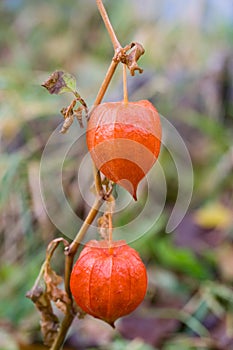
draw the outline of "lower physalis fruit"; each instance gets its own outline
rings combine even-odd
[[[147,289],[147,275],[145,267],[137,252],[127,245],[125,241],[118,241],[112,242],[110,247],[108,241],[104,240],[100,241],[92,240],[86,244],[73,268],[71,276],[70,285],[71,291],[76,302],[85,312],[108,323],[114,327],[114,323],[118,318],[128,314],[134,310],[143,300]]]

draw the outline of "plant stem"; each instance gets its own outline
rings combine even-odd
[[[60,350],[62,346],[67,333],[69,328],[70,327],[75,316],[72,312],[71,314],[71,310],[68,311],[70,312],[66,314],[63,320],[57,337],[55,340],[55,341],[50,349],[51,350]]]
[[[127,68],[126,64],[123,64],[123,83],[124,99],[124,103],[127,104],[128,104],[128,96],[127,81]]]
[[[100,104],[104,96],[112,78],[119,63],[119,62],[113,59],[110,65],[103,82],[100,88],[95,101],[94,104],[95,105],[96,105]]]
[[[70,277],[73,265],[74,255],[72,255],[66,254],[65,261],[65,267],[64,278],[65,290],[67,294],[71,300],[72,301],[73,299],[70,288]]]
[[[73,299],[70,290],[70,277],[72,269],[74,257],[81,241],[86,232],[98,213],[100,208],[103,203],[104,199],[100,197],[95,199],[96,200],[88,215],[75,238],[70,245],[68,250],[66,250],[65,271],[65,289],[72,301]],[[69,306],[67,306],[67,312],[63,320],[59,331],[56,339],[50,350],[59,350],[64,342],[67,332],[75,316],[72,308],[72,304]]]
[[[94,220],[98,213],[100,208],[105,200],[99,170],[93,165],[94,174],[96,191],[97,197],[88,215],[72,243],[71,243],[69,247],[65,252],[66,256],[65,263],[65,289],[71,300],[73,300],[70,289],[70,277],[72,269],[74,258],[81,241],[89,227]],[[63,320],[59,331],[56,339],[50,350],[60,350],[64,341],[69,328],[75,316],[72,304],[67,308],[67,312]],[[120,61],[116,59],[114,56],[105,77],[103,82],[98,92],[94,105],[96,106],[101,103],[104,96],[117,67]],[[103,5],[102,0],[96,0],[97,5],[100,13],[107,29],[115,51],[116,56],[117,51],[122,48],[117,38],[110,21],[106,11]],[[112,236],[110,239],[112,240]]]
[[[118,40],[114,30],[112,26],[107,13],[103,4],[102,0],[96,0],[97,6],[101,15],[105,25],[108,32],[113,45],[114,49],[115,50],[119,48],[121,48],[121,46]]]
[[[95,182],[97,197],[88,215],[72,243],[70,244],[69,248],[66,252],[65,267],[65,289],[72,301],[72,296],[70,290],[70,277],[72,269],[74,258],[81,241],[84,236],[90,225],[93,221],[98,213],[100,208],[104,201],[102,191],[102,186],[99,172],[93,163]],[[60,330],[56,339],[53,345],[50,350],[59,350],[64,341],[67,332],[73,320],[74,316],[70,314],[70,310],[69,309],[62,322]],[[100,104],[104,96],[110,82],[113,76],[117,66],[119,62],[112,60],[112,61],[99,91],[94,104],[96,105]]]
[[[119,63],[118,61],[113,59],[105,76],[103,83],[102,83],[95,100],[94,105],[95,106],[99,105],[101,103],[104,96],[109,85],[117,67]],[[97,194],[102,194],[100,193],[102,190],[102,186],[100,176],[100,174],[94,163],[93,164],[94,175],[95,181],[95,185]]]
[[[69,294],[70,296],[70,276],[73,264],[74,257],[80,244],[82,239],[84,236],[90,225],[93,221],[98,213],[100,208],[103,203],[104,200],[100,197],[96,198],[95,202],[88,215],[76,236],[73,241],[70,245],[69,248],[66,253],[65,270],[65,286],[66,290]]]
[[[106,74],[104,79],[98,92],[94,104],[95,107],[101,103],[104,96],[109,85],[117,67],[119,63],[118,61],[113,59]],[[95,184],[97,195],[101,195],[102,190],[102,186],[101,181],[99,170],[96,167],[94,163],[93,164],[93,170],[94,174]]]
[[[100,208],[104,201],[103,198],[99,197],[100,198],[96,198],[95,202],[82,226],[81,227],[75,238],[71,244],[69,250],[68,255],[72,255],[71,256],[75,254],[81,241],[84,236],[90,225],[93,221],[98,213]]]
[[[103,194],[103,190],[102,183],[101,179],[100,172],[95,165],[93,161],[92,163],[93,167],[94,182],[95,182],[96,195],[102,196]]]

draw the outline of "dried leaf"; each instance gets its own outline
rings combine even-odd
[[[107,240],[109,235],[109,219],[108,214],[105,213],[103,216],[98,219],[98,230],[101,237],[102,238],[105,240]]]
[[[66,133],[72,124],[74,120],[74,116],[78,120],[80,127],[84,127],[82,119],[84,114],[87,119],[88,111],[88,109],[86,104],[84,100],[77,94],[77,98],[73,100],[67,108],[63,108],[61,111],[62,114],[64,118],[65,119],[61,130],[60,133]],[[74,110],[74,108],[77,102],[79,102],[82,104],[78,108]]]
[[[59,94],[67,92],[73,92],[73,94],[76,90],[76,80],[74,76],[64,71],[54,71],[49,77],[42,85],[44,87],[48,90],[50,94]]]
[[[133,44],[133,48],[131,52],[127,55],[126,63],[129,69],[132,76],[134,76],[135,72],[135,70],[138,70],[140,74],[141,73],[143,72],[143,68],[142,70],[138,65],[137,62],[144,53],[145,51],[142,45],[136,42],[134,43]]]
[[[46,290],[48,297],[52,300],[53,300],[57,307],[58,308],[64,313],[66,313],[67,309],[67,305],[71,303],[71,301],[66,292],[58,287],[58,285],[62,283],[63,280],[61,276],[57,275],[55,271],[51,269],[50,265],[47,263],[45,268],[44,275],[44,280],[46,284]]]
[[[113,229],[109,227],[110,223],[110,219],[111,220],[113,219],[111,217],[114,210],[115,202],[113,196],[110,196],[107,203],[107,209],[103,216],[101,216],[98,220],[98,230],[100,234],[101,237],[105,240],[107,240],[109,237],[109,231]]]
[[[79,94],[76,90],[76,80],[74,76],[69,73],[62,71],[56,71],[50,75],[50,77],[41,85],[48,90],[50,94],[60,94],[66,92],[72,92],[76,98],[71,102],[69,106],[62,109],[61,112],[64,118],[65,119],[60,133],[66,133],[72,124],[75,116],[76,117],[81,127],[83,127],[82,118],[83,110],[87,118],[88,113],[88,109],[87,105],[85,101]],[[75,110],[73,109],[78,101],[82,105]]]
[[[79,123],[80,127],[82,128],[84,127],[83,122],[83,112],[85,116],[87,119],[88,112],[88,108],[83,105],[79,107],[75,110],[74,111],[74,115]]]
[[[74,120],[74,116],[75,115],[71,114],[64,120],[62,127],[60,131],[60,133],[65,134],[68,130],[72,124]]]
[[[44,339],[44,344],[47,346],[51,346],[56,337],[57,334],[59,329],[59,321],[57,317],[53,312],[52,306],[48,295],[46,291],[45,291],[40,287],[36,287],[29,291],[26,295],[28,298],[32,300],[38,310],[41,314],[41,322],[40,320],[42,334]]]
[[[56,337],[59,330],[60,325],[59,321],[57,317],[53,312],[51,301],[53,301],[58,308],[64,313],[71,310],[66,307],[71,305],[71,301],[66,292],[58,288],[58,285],[63,282],[63,278],[55,273],[50,266],[50,262],[53,255],[60,243],[64,243],[63,244],[66,249],[69,245],[68,241],[63,238],[57,238],[50,242],[47,248],[46,255],[46,259],[41,268],[40,272],[34,285],[32,289],[28,292],[26,296],[31,299],[41,314],[41,329],[44,339],[45,345],[50,346],[52,345]],[[41,286],[43,282],[43,288]],[[72,312],[74,311],[72,308]]]

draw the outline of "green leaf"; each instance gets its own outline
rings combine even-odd
[[[42,85],[44,87],[48,90],[50,94],[59,94],[67,92],[70,92],[75,93],[76,89],[76,80],[74,76],[64,71],[54,71],[49,77]]]
[[[76,90],[76,78],[72,75],[69,73],[63,72],[63,79],[65,83],[67,88],[71,90],[73,92],[77,91]]]
[[[167,239],[161,239],[155,241],[152,247],[153,251],[161,263],[166,266],[185,273],[195,278],[204,279],[208,277],[208,273],[202,264],[198,260],[194,253],[186,249],[173,246],[172,242]]]

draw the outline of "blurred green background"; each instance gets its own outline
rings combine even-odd
[[[130,100],[149,98],[159,111],[176,127],[186,144],[192,158],[194,177],[194,187],[192,200],[185,218],[172,234],[166,234],[165,227],[177,196],[178,184],[175,165],[166,149],[161,152],[160,163],[166,177],[167,192],[165,208],[156,224],[143,236],[132,244],[140,253],[148,269],[149,281],[148,293],[142,305],[132,314],[118,321],[116,331],[111,330],[109,326],[90,317],[74,322],[66,344],[66,349],[91,349],[116,350],[121,349],[150,350],[233,349],[233,145],[232,141],[233,127],[233,12],[231,0],[201,0],[197,1],[173,0],[106,0],[105,4],[122,46],[134,41],[142,42],[146,52],[139,62],[145,73],[128,80]],[[77,78],[79,92],[91,107],[113,54],[112,46],[96,8],[95,0],[39,0],[2,0],[0,4],[0,145],[1,149],[0,168],[0,281],[0,350],[42,349],[38,315],[31,301],[25,298],[25,294],[32,286],[43,261],[47,244],[53,239],[65,233],[59,231],[46,214],[40,195],[39,178],[40,159],[45,145],[51,134],[63,120],[59,110],[70,102],[70,95],[50,96],[40,85],[55,69],[62,69],[74,74]],[[84,218],[88,211],[88,205],[78,193],[77,169],[86,151],[84,139],[82,148],[74,149],[63,169],[63,187],[69,203],[80,218]],[[106,100],[118,100],[122,98],[121,70],[119,68],[106,95]],[[115,225],[122,225],[136,215],[143,201],[128,207],[117,215]],[[54,263],[57,270],[63,273],[63,259],[61,250],[56,256]],[[140,229],[144,233],[147,217],[140,221]],[[68,229],[71,224],[66,217],[62,218]],[[88,194],[91,182],[83,184]],[[53,206],[54,202],[47,197],[47,206]],[[77,123],[70,128],[78,128]],[[91,170],[87,177],[91,180]]]

